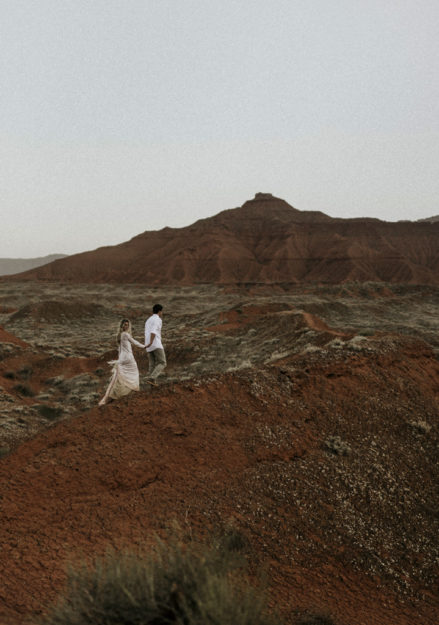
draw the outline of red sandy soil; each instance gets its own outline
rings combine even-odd
[[[208,327],[208,331],[217,332],[229,333],[246,326],[252,326],[260,318],[265,316],[265,320],[274,313],[283,312],[287,314],[293,309],[287,304],[268,304],[263,306],[259,305],[248,305],[238,309],[233,309],[220,314],[220,324]],[[346,333],[332,329],[321,319],[317,316],[306,312],[302,312],[303,324],[313,330],[334,336],[345,337],[350,336]]]
[[[0,343],[11,343],[22,347],[26,347],[29,345],[17,337],[13,335],[0,326]]]
[[[20,354],[9,358],[4,362],[0,362],[0,375],[4,376],[6,371],[19,371],[24,367],[30,367],[32,370],[32,380],[26,380],[26,384],[32,390],[33,395],[29,397],[24,397],[14,388],[17,383],[17,379],[13,378],[2,377],[1,385],[7,392],[13,396],[18,397],[23,404],[36,404],[35,395],[46,387],[45,381],[50,378],[55,377],[61,373],[67,379],[83,373],[91,373],[98,367],[106,367],[109,359],[114,357],[114,350],[95,358],[66,357],[62,359],[58,357],[49,356],[45,354],[33,354],[28,352],[24,354]],[[23,342],[21,342],[22,347],[27,345]]]
[[[63,587],[66,563],[103,552],[107,546],[138,548],[150,539],[152,531],[161,532],[175,518],[185,530],[201,535],[231,523],[248,541],[247,555],[252,573],[267,567],[272,605],[279,605],[288,623],[294,623],[293,610],[330,614],[338,625],[432,625],[438,622],[437,513],[434,497],[437,476],[439,363],[425,343],[395,336],[377,338],[373,354],[343,352],[329,359],[316,354],[296,356],[271,366],[180,383],[140,392],[58,424],[21,445],[0,461],[1,498],[0,621],[4,625],[17,625],[45,611]],[[347,455],[330,453],[324,442],[335,434],[350,446]],[[49,359],[39,361],[41,380],[53,374],[55,365]],[[66,360],[71,375],[76,369],[75,358]],[[96,360],[78,359],[93,371]]]
[[[188,227],[177,229],[169,228],[140,234],[127,242],[64,258],[15,276],[11,279],[42,280],[82,283],[128,283],[186,285],[203,283],[218,284],[276,284],[337,283],[349,281],[364,281],[430,284],[439,284],[439,257],[438,252],[439,222],[384,222],[377,219],[337,219],[320,212],[300,211],[283,201],[268,194],[257,194],[254,199],[235,209],[226,210],[211,218],[200,220]]]

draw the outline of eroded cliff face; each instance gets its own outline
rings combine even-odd
[[[322,213],[297,210],[284,201],[269,194],[259,194],[239,208],[226,210],[211,218],[200,220],[185,228],[145,232],[122,244],[68,257],[14,277],[23,279],[53,280],[88,283],[115,282],[154,284],[185,285],[203,283],[227,284],[246,283],[261,284],[338,283],[346,281],[371,281],[434,284],[439,284],[439,222],[385,222],[375,219],[334,219]]]

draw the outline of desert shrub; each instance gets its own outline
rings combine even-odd
[[[16,375],[14,371],[6,371],[5,373],[4,371],[3,377],[9,379],[15,379]]]
[[[351,453],[351,447],[338,436],[330,436],[325,440],[324,445],[325,449],[330,452],[336,455],[341,455],[346,456]]]
[[[303,617],[294,624],[296,625],[335,625],[333,620],[329,616],[321,615],[313,615],[311,616]]]
[[[219,528],[213,538],[213,544],[220,552],[241,553],[248,551],[250,546],[248,539],[237,526],[233,519],[230,519]]]
[[[22,379],[26,380],[30,378],[33,372],[31,365],[24,365],[18,372],[19,375]]]
[[[40,625],[243,625],[280,625],[280,619],[267,614],[261,593],[242,583],[236,559],[230,552],[205,545],[192,544],[184,545],[174,538],[167,543],[157,540],[155,548],[143,556],[126,552],[118,553],[112,551],[97,560],[92,567],[83,564],[78,568],[69,570],[65,594],[47,615],[39,621]]]
[[[7,446],[0,446],[0,459],[10,454],[10,448]]]
[[[62,375],[60,375],[55,377],[49,378],[46,380],[45,381],[46,384],[51,385],[59,386],[60,385],[64,382],[64,376]]]
[[[376,330],[372,327],[363,327],[358,330],[358,335],[365,337],[371,336],[375,335]]]
[[[246,359],[229,367],[225,370],[228,372],[238,371],[242,369],[250,368],[253,366],[250,360]]]
[[[2,342],[1,344],[0,342],[0,360],[2,360],[7,357],[11,355],[14,351],[20,351],[22,348],[14,344],[6,343]]]
[[[415,432],[419,434],[427,434],[429,433],[431,429],[431,425],[424,421],[413,421],[409,423],[410,426],[414,431]]]
[[[36,394],[34,392],[29,385],[19,383],[14,386],[13,389],[14,390],[21,395],[27,397],[32,397]]]
[[[61,416],[62,412],[61,408],[45,404],[37,405],[37,410],[40,415],[44,418],[48,420],[55,420]]]

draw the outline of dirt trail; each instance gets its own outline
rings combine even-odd
[[[22,347],[28,347],[28,344],[9,332],[4,329],[4,328],[0,326],[0,343],[10,343],[21,346]]]
[[[308,313],[304,312],[303,317],[306,324],[312,329],[321,332],[325,332],[341,337],[347,336],[347,333],[341,332],[342,331],[337,331],[331,328],[321,319],[315,315]]]

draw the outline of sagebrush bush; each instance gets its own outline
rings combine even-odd
[[[112,551],[97,560],[93,566],[83,565],[69,570],[65,593],[46,616],[39,621],[40,625],[270,625],[280,625],[279,618],[267,613],[262,593],[242,583],[242,561],[229,551],[221,551],[217,548],[192,543],[185,545],[179,540],[172,538],[166,543],[157,539],[154,549],[142,556],[126,552],[120,553]]]
[[[15,385],[14,384],[13,390],[14,390],[21,395],[27,397],[33,397],[35,394],[31,387],[29,385],[20,383]]]
[[[9,446],[3,445],[4,446],[0,446],[0,459],[10,454],[10,450]]]
[[[46,404],[42,404],[37,407],[38,413],[44,418],[48,420],[55,420],[59,418],[62,414],[62,409],[59,407],[53,406]]]
[[[336,455],[341,455],[346,456],[350,455],[351,451],[351,447],[344,441],[338,436],[329,436],[324,442],[324,448],[332,453]]]
[[[18,373],[22,379],[26,380],[30,378],[32,376],[33,370],[31,365],[24,365],[18,372]]]

